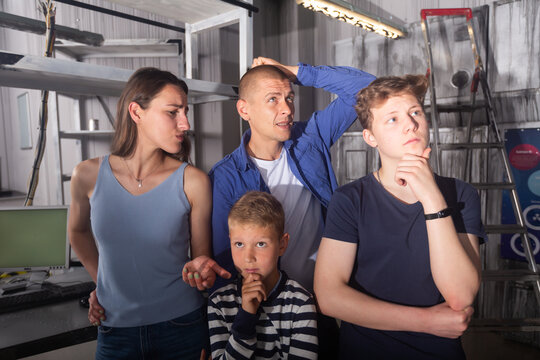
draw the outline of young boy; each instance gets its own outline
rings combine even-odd
[[[402,77],[384,77],[376,80],[358,93],[356,109],[363,128],[363,136],[367,144],[377,149],[381,160],[381,167],[377,171],[338,189],[333,196],[329,206],[326,225],[318,255],[315,274],[315,291],[322,313],[342,319],[340,333],[340,358],[393,359],[463,359],[464,355],[459,338],[468,326],[473,310],[471,306],[478,290],[480,279],[479,238],[486,238],[481,221],[479,196],[471,186],[458,180],[434,175],[429,166],[429,131],[422,104],[428,83],[423,75],[409,75]]]
[[[295,281],[288,278],[286,274],[278,269],[278,259],[286,250],[289,238],[288,234],[284,232],[284,212],[280,203],[270,193],[251,191],[242,196],[231,208],[228,218],[229,232],[233,262],[240,276],[237,281],[215,291],[209,298],[208,314],[212,359],[233,359],[237,360],[259,358],[302,359],[316,359],[318,348],[316,310],[312,295]]]

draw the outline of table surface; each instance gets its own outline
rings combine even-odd
[[[88,327],[92,328],[87,316],[88,309],[80,306],[78,300],[65,301],[65,302],[50,304],[46,305],[13,312],[0,314],[0,349],[49,337]]]
[[[88,309],[79,305],[79,300],[69,300],[11,312],[0,314],[0,358],[17,358],[31,355],[95,339],[97,335],[96,328],[90,324],[87,315]],[[74,274],[69,274],[70,280]],[[55,280],[62,278],[54,276]]]

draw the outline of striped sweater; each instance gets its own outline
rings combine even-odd
[[[278,284],[261,304],[256,315],[243,310],[241,306],[241,293],[242,279],[218,289],[210,296],[208,304],[208,314],[212,359],[232,359],[236,360],[249,359],[316,359],[318,348],[316,312],[313,298],[310,293],[294,280],[288,279],[286,273],[282,272]]]

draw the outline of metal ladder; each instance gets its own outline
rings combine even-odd
[[[499,234],[510,234],[519,233],[527,262],[529,270],[484,270],[482,274],[482,281],[516,281],[532,283],[537,302],[540,308],[540,272],[535,261],[517,192],[507,153],[496,122],[496,114],[493,105],[491,92],[487,80],[487,76],[476,44],[475,33],[472,21],[473,15],[471,8],[455,8],[451,9],[421,9],[421,23],[427,55],[428,68],[427,75],[430,81],[430,110],[433,133],[432,149],[435,155],[433,161],[436,172],[441,174],[441,154],[443,150],[465,150],[465,163],[464,180],[469,182],[479,191],[496,190],[506,190],[510,192],[510,197],[517,224],[485,225],[486,233]],[[474,73],[471,84],[470,100],[469,104],[449,105],[437,104],[432,51],[427,18],[431,17],[454,16],[465,16],[474,62]],[[474,149],[483,149],[487,152],[492,149],[499,153],[499,157],[502,161],[506,178],[506,182],[488,182],[487,176],[483,176],[480,182],[471,182],[472,176],[472,153]],[[467,120],[465,142],[441,144],[439,135],[440,112],[449,112],[470,113]],[[471,329],[515,331],[536,331],[540,329],[540,319],[511,319],[507,318],[485,319],[475,318],[471,324]],[[473,121],[475,110],[485,109],[488,125],[485,142],[473,142]],[[483,101],[477,103],[478,84],[482,90]]]

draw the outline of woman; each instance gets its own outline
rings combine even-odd
[[[203,299],[197,290],[182,281],[181,273],[184,266],[193,286],[202,289],[213,284],[215,277],[214,269],[226,275],[209,257],[211,252],[210,241],[211,190],[208,175],[188,164],[190,148],[186,132],[190,127],[188,122],[187,85],[173,74],[153,68],[141,68],[131,76],[118,102],[116,131],[113,141],[111,155],[83,161],[74,169],[71,184],[72,203],[70,208],[69,233],[71,245],[97,285],[90,298],[89,321],[99,326],[96,359],[124,358],[129,359],[143,357],[181,359],[198,359],[202,348],[207,347],[208,333]],[[188,263],[188,249],[194,261]]]

